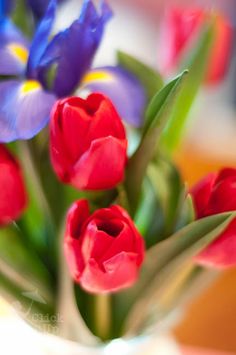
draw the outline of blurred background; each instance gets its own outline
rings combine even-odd
[[[228,74],[223,83],[217,86],[209,87],[202,90],[191,114],[188,128],[185,133],[184,139],[175,156],[176,163],[180,168],[184,178],[190,186],[209,171],[216,171],[223,166],[236,166],[236,53],[235,48],[236,38],[234,29],[234,46]],[[174,334],[181,343],[187,345],[236,353],[236,270],[231,270],[221,274],[199,295],[187,305],[180,322],[174,330]],[[154,67],[158,68],[158,57],[161,50],[158,40],[159,25],[166,6],[172,4],[190,5],[188,0],[167,0],[109,0],[115,15],[108,28],[102,45],[95,61],[95,65],[105,65],[115,63],[115,49],[121,49],[135,56]],[[236,0],[191,0],[191,6],[195,5],[211,8],[221,9],[230,20],[233,27],[236,23]],[[62,28],[78,16],[81,0],[69,0],[61,6],[56,26],[58,30]],[[0,314],[5,314],[7,307],[2,307]]]

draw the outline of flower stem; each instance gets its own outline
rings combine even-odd
[[[96,335],[98,335],[102,340],[106,340],[110,338],[109,337],[111,330],[111,312],[110,295],[106,294],[107,295],[100,294],[102,295],[97,295],[95,298],[95,321]]]

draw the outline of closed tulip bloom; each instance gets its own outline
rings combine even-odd
[[[57,175],[62,182],[70,184],[79,189],[84,190],[96,190],[112,188],[122,181],[124,177],[124,171],[127,158],[127,142],[125,130],[121,120],[118,114],[110,100],[101,94],[91,94],[86,100],[76,97],[71,97],[57,102],[52,113],[50,125],[50,148],[52,165]]]
[[[207,10],[196,8],[187,7],[185,8],[178,8],[169,8],[165,15],[162,23],[161,32],[159,56],[161,68],[166,73],[176,69],[185,55],[191,50],[194,50],[194,43],[196,38],[200,33],[203,28],[205,21],[209,18],[210,14]],[[232,44],[232,36],[233,32],[232,27],[227,19],[221,14],[217,13],[215,16],[215,30],[214,39],[210,55],[206,76],[206,83],[210,84],[214,84],[223,79],[229,66]]]
[[[127,213],[123,208],[114,205],[108,208],[99,209],[92,214],[90,214],[87,200],[79,200],[73,204],[68,213],[67,220],[66,233],[64,243],[65,254],[71,275],[76,282],[80,284],[83,289],[91,293],[106,293],[115,292],[133,285],[137,279],[140,268],[144,258],[144,240],[135,227],[133,222]]]
[[[236,169],[230,168],[225,168],[217,174],[210,174],[193,187],[191,191],[195,208],[197,218],[201,218],[220,213],[236,210]],[[222,234],[195,258],[198,264],[220,268],[226,268],[236,266],[236,219],[234,219]]]
[[[20,166],[10,152],[2,145],[0,145],[0,187],[1,185],[0,194],[0,226],[6,225],[17,219],[22,213],[26,206],[27,202],[26,194],[23,179],[21,173]]]

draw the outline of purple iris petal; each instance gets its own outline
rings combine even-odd
[[[0,0],[0,19],[4,18],[12,9],[14,4],[14,1],[12,0]]]
[[[25,70],[27,58],[28,54],[27,55],[28,47],[28,41],[18,29],[6,18],[0,21],[0,75],[18,75],[22,74]]]
[[[1,20],[0,21],[0,46],[2,47],[10,43],[17,43],[22,45],[26,47],[28,47],[28,41],[20,31],[9,19],[5,18]]]
[[[31,7],[32,11],[36,18],[40,19],[45,13],[47,9],[49,2],[49,0],[27,0],[28,6]],[[58,0],[58,4],[64,1],[66,0]]]
[[[19,139],[30,139],[40,131],[47,123],[49,119],[51,108],[55,101],[55,96],[44,91],[36,81],[21,82],[16,80],[8,80],[0,83],[0,142],[10,142]]]
[[[56,12],[56,7],[57,3],[56,0],[51,0],[48,6],[46,13],[38,27],[38,28],[35,34],[31,45],[29,58],[27,68],[27,77],[37,79],[38,71],[38,67],[41,59],[48,45],[49,36],[50,36]]]
[[[108,5],[103,0],[99,14],[91,0],[86,0],[84,3],[81,14],[79,19],[73,22],[73,23],[69,28],[55,36],[51,43],[49,45],[40,63],[41,66],[47,69],[50,65],[54,63],[57,65],[57,69],[53,87],[54,92],[60,97],[66,96],[71,94],[77,86],[84,74],[90,67],[94,56],[97,50],[101,40],[106,22],[109,20],[112,14]]]
[[[94,92],[100,92],[109,97],[115,106],[120,115],[125,121],[134,126],[137,127],[141,126],[143,122],[143,116],[146,103],[146,94],[140,82],[130,73],[120,67],[113,67],[109,66],[94,69],[88,72],[82,83],[84,88]]]
[[[19,75],[23,74],[25,70],[26,63],[14,54],[12,50],[7,46],[3,47],[0,47],[0,75],[18,76]]]

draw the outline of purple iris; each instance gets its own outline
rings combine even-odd
[[[11,12],[14,5],[14,1],[12,0],[0,0],[0,19],[2,19],[5,15],[6,14],[10,13]]]
[[[33,13],[34,14],[36,18],[40,19],[45,13],[49,4],[49,0],[27,0],[27,2],[28,6],[32,9]],[[58,0],[58,3],[61,3],[66,0]]]
[[[45,14],[36,31],[30,45],[20,31],[5,17],[0,22],[0,75],[7,78],[0,82],[0,142],[8,142],[20,139],[29,139],[36,135],[48,122],[51,109],[56,99],[70,95],[79,87],[99,91],[110,96],[122,117],[134,125],[139,125],[145,103],[145,96],[144,91],[139,82],[132,76],[120,68],[107,67],[90,70],[92,61],[101,41],[105,26],[112,14],[110,8],[103,0],[98,12],[91,0],[85,0],[83,6],[80,17],[72,23],[70,27],[54,36],[51,40],[49,39],[55,17],[56,7],[56,0],[51,0]],[[49,87],[47,78],[54,67],[54,74],[52,83]]]

